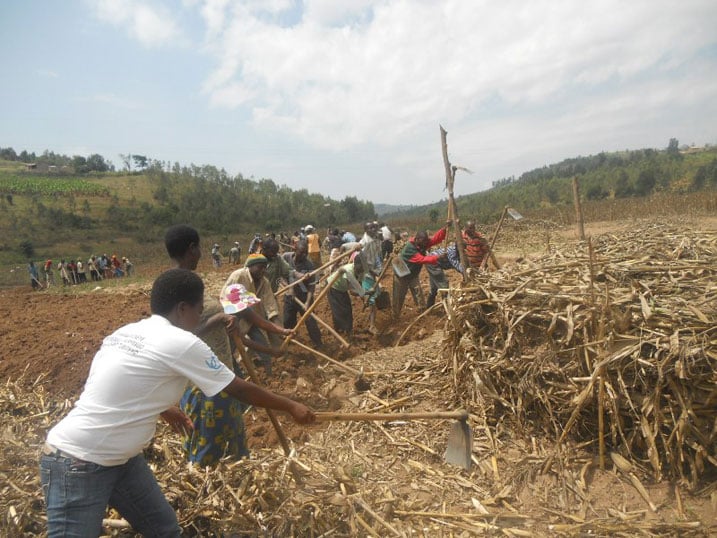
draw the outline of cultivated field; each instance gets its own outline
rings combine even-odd
[[[716,436],[713,419],[717,400],[717,334],[717,218],[691,215],[687,218],[594,222],[585,226],[595,248],[592,278],[586,244],[576,242],[574,230],[547,219],[507,222],[495,249],[502,267],[463,286],[453,274],[450,300],[412,325],[397,348],[393,345],[418,315],[409,296],[400,321],[379,317],[380,335],[370,335],[361,302],[354,302],[356,336],[349,351],[342,351],[323,330],[328,354],[363,372],[363,386],[350,374],[297,348],[278,361],[268,385],[322,410],[421,411],[467,408],[473,435],[472,467],[469,472],[442,462],[449,423],[436,421],[343,423],[298,428],[283,418],[303,483],[297,485],[264,412],[252,409],[247,416],[252,458],[239,462],[225,462],[212,472],[188,468],[181,454],[179,438],[161,425],[148,454],[187,534],[201,536],[467,536],[477,534],[509,536],[709,536],[717,532]],[[1,389],[0,534],[12,536],[43,535],[43,503],[37,475],[37,455],[47,429],[63,415],[79,393],[93,355],[105,335],[125,323],[148,315],[148,281],[164,267],[146,264],[143,277],[93,289],[32,293],[28,287],[0,290],[3,341],[0,373],[6,381]],[[671,391],[690,404],[667,399],[674,410],[686,409],[685,417],[661,417],[675,432],[671,440],[658,437],[657,452],[651,451],[644,431],[656,425],[646,406],[651,394],[668,393],[661,380],[680,378],[665,361],[660,379],[650,386],[654,357],[684,361],[683,379],[696,379],[693,391]],[[609,335],[611,346],[620,345],[619,334],[638,348],[606,381],[601,420],[597,418],[598,386],[590,376],[600,362]],[[666,295],[678,302],[681,289],[699,313],[694,330],[685,332],[686,320]],[[199,269],[211,292],[217,292],[231,268],[212,269],[205,259]],[[664,332],[675,353],[643,353],[642,341],[660,346]],[[661,267],[620,281],[620,267]],[[647,418],[646,425],[625,423],[632,407]],[[685,458],[674,465],[676,453],[664,454],[664,448],[684,450]],[[330,322],[327,305],[320,306],[318,316]],[[558,360],[569,379],[559,378]]]

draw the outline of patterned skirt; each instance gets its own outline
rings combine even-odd
[[[241,403],[223,391],[212,397],[208,397],[198,388],[193,386],[186,389],[180,401],[180,406],[194,424],[194,431],[184,439],[184,449],[188,456],[189,461],[204,466],[210,466],[216,464],[221,458],[229,456],[234,459],[250,456],[246,443]]]

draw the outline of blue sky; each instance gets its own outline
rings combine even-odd
[[[457,176],[456,195],[487,189],[494,180],[577,155],[646,147],[664,148],[672,136],[684,144],[717,144],[717,2],[711,0],[664,1],[480,0],[234,0],[70,0],[0,1],[0,47],[5,59],[0,80],[0,146],[39,152],[47,149],[69,155],[99,153],[120,166],[119,154],[132,153],[183,164],[210,164],[247,177],[262,178],[340,199],[349,194],[378,203],[423,204],[446,197],[438,124],[446,127],[451,161],[475,172]]]

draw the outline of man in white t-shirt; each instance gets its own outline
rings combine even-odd
[[[142,454],[142,449],[152,438],[159,415],[178,401],[189,380],[209,396],[223,391],[246,403],[290,413],[297,423],[306,424],[314,420],[313,411],[302,404],[270,392],[239,378],[217,358],[210,348],[190,331],[198,325],[203,306],[203,283],[197,275],[185,269],[172,269],[157,277],[151,292],[151,317],[122,327],[105,339],[93,360],[83,392],[70,413],[49,431],[41,459],[41,480],[48,512],[48,536],[96,536],[101,534],[101,524],[107,505],[114,507],[143,536],[180,536],[181,531],[173,509],[166,500]]]

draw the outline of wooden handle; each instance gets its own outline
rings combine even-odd
[[[493,249],[502,226],[506,216],[508,208],[508,206],[505,206],[501,216],[494,234],[493,235],[489,248],[489,255],[495,260],[493,253]],[[481,265],[481,269],[487,268],[488,257],[490,256],[486,255],[482,261]]]
[[[464,410],[458,410],[454,411],[430,412],[382,413],[351,413],[329,412],[316,412],[316,421],[381,421],[404,420],[427,419],[455,419],[464,421],[468,419],[468,413]]]
[[[327,294],[331,287],[331,284],[327,282],[326,286],[324,287],[315,300],[306,310],[293,329],[295,333],[303,324],[307,318],[311,314],[323,297]],[[280,348],[282,352],[285,352],[289,342],[292,340],[293,336],[289,335],[285,339]]]
[[[319,273],[324,269],[336,263],[340,260],[350,255],[354,252],[361,249],[360,247],[354,247],[354,248],[340,255],[308,273],[308,277],[312,277]],[[299,279],[277,290],[274,296],[279,296],[291,288],[304,280],[305,279]]]
[[[254,384],[259,385],[259,379],[251,359],[247,354],[242,341],[236,329],[231,332],[231,336],[234,342],[236,348],[239,353],[243,365],[246,369],[250,376],[251,380]],[[266,411],[275,430],[286,456],[289,456],[290,452],[290,448],[288,440],[276,417],[275,413],[270,409],[266,407]]]
[[[312,311],[311,317],[321,325],[340,342],[341,346],[345,349],[349,349],[350,345],[346,340],[327,323],[324,321],[314,313]],[[307,308],[305,304],[300,301],[296,296],[293,296],[293,300],[304,310]],[[292,342],[296,342],[293,339]]]
[[[308,346],[303,344],[297,340],[291,340],[291,343],[328,361],[337,367],[353,375],[360,377],[363,375],[361,371],[357,370],[346,365],[338,361],[323,353]]]

